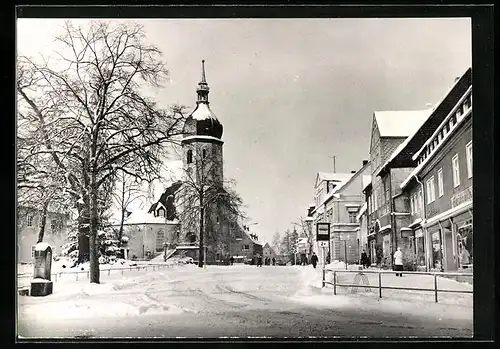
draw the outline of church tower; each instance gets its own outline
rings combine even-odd
[[[198,83],[196,107],[186,120],[184,133],[185,135],[181,142],[183,151],[183,164],[185,172],[198,182],[201,181],[215,181],[222,185],[223,179],[223,142],[221,139],[223,131],[223,126],[209,107],[209,87],[206,80],[204,60],[202,60],[202,64],[201,81]]]
[[[197,95],[196,108],[186,119],[184,131],[184,137],[181,142],[182,148],[183,163],[185,182],[191,183],[190,187],[203,188],[208,191],[214,188],[222,188],[224,179],[223,174],[223,143],[222,139],[223,127],[209,106],[209,87],[206,79],[204,59],[202,61],[201,80],[196,88]],[[216,260],[220,254],[217,246],[222,238],[225,222],[223,210],[217,203],[209,200],[211,194],[207,192],[203,197],[204,203],[204,232],[203,244],[207,249],[206,261],[211,262]],[[200,242],[199,229],[200,225],[199,212],[186,219],[182,229],[185,237],[192,242]],[[200,201],[184,202],[184,213],[195,207],[199,207]],[[186,188],[186,192],[192,189]]]

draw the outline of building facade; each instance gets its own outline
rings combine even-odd
[[[399,177],[391,187],[393,227],[391,243],[403,248],[405,259],[405,268],[413,270],[455,270],[461,265],[457,262],[463,243],[462,233],[457,233],[462,226],[466,236],[473,236],[467,231],[472,230],[471,216],[472,208],[472,190],[471,75],[469,68],[453,85],[431,111],[428,117],[393,153],[376,173],[382,180],[397,171],[407,174],[403,180]],[[453,220],[454,215],[458,223],[454,225]]]
[[[33,257],[32,253],[33,247],[37,244],[40,229],[41,219],[41,211],[27,207],[18,207],[17,212],[17,263],[22,262],[24,263],[31,262]],[[43,241],[47,243],[51,246],[54,255],[60,254],[62,246],[67,242],[67,237],[69,229],[69,224],[70,218],[68,214],[53,212],[47,212],[46,223],[44,232]]]
[[[340,260],[351,264],[355,263],[359,260],[360,248],[358,238],[358,232],[359,224],[357,216],[364,202],[364,198],[362,194],[363,183],[370,170],[370,166],[368,161],[363,161],[363,165],[360,170],[351,172],[351,177],[346,181],[333,190],[332,194],[325,200],[326,221],[330,223],[331,227],[330,246],[330,251],[331,261]]]
[[[371,185],[366,192],[370,192],[367,200],[368,224],[368,232],[371,256],[372,260],[376,260],[376,263],[384,267],[392,267],[392,256],[397,246],[396,233],[406,224],[404,215],[399,215],[397,209],[402,209],[394,207],[392,197],[398,195],[401,190],[399,184],[411,173],[412,168],[399,168],[389,171],[381,171],[385,169],[384,165],[411,133],[420,127],[430,114],[431,110],[397,111],[386,111],[374,112],[372,120],[372,129],[370,145]],[[398,206],[404,205],[404,199],[402,203],[398,201]]]
[[[420,225],[422,237],[425,242],[426,253],[425,264],[429,270],[443,271],[472,270],[473,260],[473,227],[472,223],[473,215],[472,189],[473,179],[472,130],[472,87],[470,79],[470,70],[461,78],[468,86],[467,90],[462,93],[447,94],[446,98],[453,106],[433,133],[413,156],[418,165],[402,186],[411,196],[415,191],[415,182],[420,182],[421,200],[424,207],[423,211],[425,216]]]

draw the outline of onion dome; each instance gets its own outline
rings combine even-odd
[[[202,76],[197,89],[197,106],[190,116],[196,123],[196,135],[210,136],[215,137],[220,139],[222,137],[223,127],[215,115],[211,110],[209,106],[208,96],[209,92],[209,87],[206,81],[204,62],[202,59]]]

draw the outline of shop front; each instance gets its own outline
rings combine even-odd
[[[429,243],[428,246],[428,269],[433,272],[435,271],[439,272],[444,270],[443,267],[443,246],[441,232],[439,225],[435,223],[435,225],[427,227],[427,234]]]
[[[453,219],[453,227],[456,234],[455,246],[457,255],[457,266],[460,271],[466,269],[470,272],[473,267],[473,235],[472,212],[468,212],[459,216],[458,216]]]
[[[424,233],[422,228],[418,227],[415,231],[415,247],[416,261],[417,271],[426,271],[427,269],[426,256],[425,250],[426,241]]]

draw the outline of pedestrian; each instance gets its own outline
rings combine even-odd
[[[262,267],[263,261],[261,256],[259,255],[258,259],[259,263],[259,266]]]
[[[313,266],[313,268],[317,268],[316,267],[318,261],[318,258],[316,254],[315,253],[314,251],[313,254],[311,257],[311,262]]]
[[[234,261],[234,257],[232,255],[230,258],[230,265],[233,265]]]
[[[272,265],[275,266],[276,264],[276,260],[273,256],[272,261]]]
[[[369,265],[369,260],[366,251],[363,249],[361,256],[361,258],[360,262],[363,267],[367,268]]]
[[[463,268],[464,265],[468,265],[470,262],[470,254],[467,249],[463,246],[459,256],[460,264]]]
[[[398,247],[396,252],[394,254],[394,270],[397,271],[403,271],[403,254],[401,250],[401,247]],[[396,276],[398,276],[402,277],[402,273],[396,273]]]

